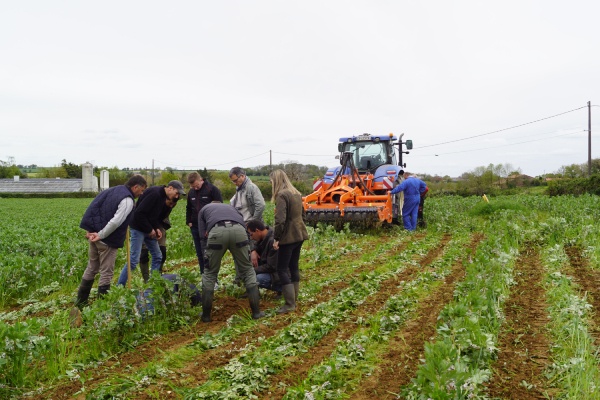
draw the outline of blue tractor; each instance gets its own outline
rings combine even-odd
[[[357,225],[372,226],[396,222],[401,215],[403,194],[390,195],[388,191],[401,182],[400,172],[406,166],[402,162],[402,155],[410,153],[402,148],[404,144],[407,150],[412,149],[412,140],[401,141],[403,134],[398,138],[392,134],[386,135],[372,135],[366,133],[355,136],[339,138],[340,166],[328,169],[323,178],[316,181],[313,186],[314,192],[304,197],[303,202],[307,223],[314,226],[319,222],[329,223],[341,227],[347,222]]]

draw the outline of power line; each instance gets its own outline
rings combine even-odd
[[[235,165],[242,161],[251,159],[268,154],[268,151],[246,158],[217,164],[208,165],[204,166],[183,166],[158,160],[154,160],[167,166],[172,166],[178,169],[195,169],[208,168],[212,168],[225,165]]]
[[[424,148],[437,146],[445,144],[457,142],[471,139],[505,131],[528,125],[549,119],[569,113],[583,109],[588,107],[587,105],[568,111],[564,112],[554,115],[529,122],[510,127],[486,133],[481,134],[459,139],[452,140],[435,144],[421,146],[418,148]]]
[[[547,137],[519,142],[502,145],[482,148],[466,150],[457,151],[453,152],[442,153],[432,154],[435,156],[453,154],[485,150],[498,148],[502,147],[513,146],[520,144],[529,143],[544,140],[565,136],[572,135],[578,133],[587,132],[587,130],[583,130],[579,129],[579,130],[573,132]]]

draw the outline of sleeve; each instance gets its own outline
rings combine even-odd
[[[189,191],[188,193],[186,205],[186,225],[193,222],[192,220],[193,212],[193,204],[191,198],[191,196],[189,196]]]
[[[160,201],[160,197],[154,193],[152,193],[140,203],[138,200],[138,205],[135,210],[135,221],[137,225],[137,229],[146,234],[148,234],[154,229],[160,229],[160,222],[159,218],[160,211],[157,212],[157,201]]]
[[[255,184],[255,190],[253,190],[254,210],[253,219],[261,220],[262,222],[262,218],[263,212],[265,208],[265,201],[263,196],[259,188]]]
[[[217,186],[212,185],[212,201],[218,201],[223,202],[222,195],[221,191],[216,187]]]
[[[274,240],[271,236],[271,238],[268,243],[267,261],[266,261],[268,272],[275,273],[277,272],[278,254],[278,250],[273,249],[273,244]]]
[[[130,197],[125,197],[119,204],[117,210],[115,214],[102,230],[98,233],[99,239],[104,239],[114,232],[120,225],[124,223],[127,217],[133,210],[134,206],[134,200]]]
[[[275,205],[276,210],[274,218],[274,228],[273,226],[274,234],[274,240],[279,241],[283,235],[285,231],[285,227],[287,216],[287,207],[288,205],[286,199],[281,195],[276,198],[276,207]]]
[[[406,188],[406,180],[404,180],[398,185],[390,191],[390,194],[395,194],[405,190]]]
[[[198,215],[198,230],[200,238],[200,239],[204,239],[206,232],[207,227],[204,215],[204,208],[200,211]]]

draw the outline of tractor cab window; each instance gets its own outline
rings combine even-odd
[[[360,170],[373,170],[382,165],[387,163],[387,143],[382,141],[383,142],[353,142],[345,143],[344,152],[353,152],[353,160],[356,167]]]

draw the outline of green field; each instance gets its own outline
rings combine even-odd
[[[237,297],[244,291],[233,284],[234,267],[230,256],[224,260],[211,324],[199,323],[200,307],[192,308],[186,298],[174,295],[162,279],[152,279],[155,314],[140,314],[135,298],[145,288],[138,272],[134,274],[132,289],[113,287],[104,299],[95,300],[84,310],[82,326],[72,329],[68,315],[87,260],[87,243],[78,222],[91,199],[0,199],[0,398],[47,399],[87,398],[268,399],[398,398],[413,399],[600,399],[599,341],[600,317],[593,309],[600,307],[600,200],[597,196],[555,197],[524,195],[491,198],[489,205],[479,198],[439,197],[426,200],[427,228],[410,233],[395,226],[360,232],[323,227],[309,228],[310,238],[304,245],[301,257],[302,280],[298,311],[281,316],[274,313],[280,304],[270,292],[261,292],[266,319],[251,320],[247,300]],[[184,220],[185,206],[174,209],[168,243],[167,269],[199,285],[200,277],[191,238]],[[268,204],[266,222],[272,222],[272,204]],[[124,263],[124,251],[120,251],[116,270]]]

